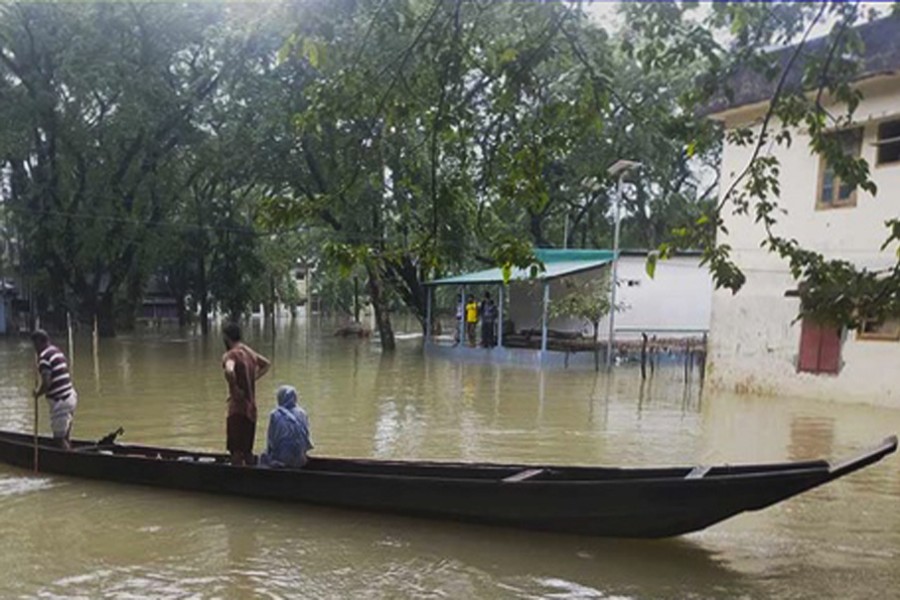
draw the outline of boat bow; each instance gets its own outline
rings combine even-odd
[[[896,435],[891,435],[883,440],[880,444],[862,452],[856,456],[834,464],[829,463],[829,480],[835,479],[863,468],[877,462],[886,456],[896,451],[898,446],[898,439]]]

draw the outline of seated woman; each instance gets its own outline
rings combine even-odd
[[[292,386],[281,386],[276,393],[277,408],[271,412],[268,430],[266,451],[260,458],[261,465],[269,467],[303,467],[307,461],[307,453],[313,446],[310,437],[308,419],[304,410],[297,405],[297,392]]]

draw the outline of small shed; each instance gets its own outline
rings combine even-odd
[[[431,290],[437,286],[453,286],[457,288],[464,299],[467,288],[478,286],[491,286],[497,289],[499,320],[501,324],[511,316],[515,318],[525,316],[526,309],[530,318],[535,314],[539,315],[541,334],[541,352],[547,351],[549,319],[548,311],[552,288],[561,278],[579,275],[588,276],[592,273],[605,268],[614,261],[615,253],[609,250],[562,250],[540,249],[535,251],[535,255],[544,265],[545,269],[532,278],[529,269],[514,269],[509,278],[509,294],[516,293],[516,297],[510,296],[510,315],[504,315],[506,287],[502,270],[495,268],[444,278],[428,282],[429,289],[427,307],[427,332],[431,332],[432,296]],[[498,331],[498,345],[503,347],[503,326]],[[518,293],[523,295],[523,302],[518,301]]]
[[[433,348],[437,346],[431,335],[433,290],[439,286],[454,286],[464,298],[473,288],[490,289],[498,300],[499,322],[510,328],[498,327],[496,343],[503,349],[540,350],[538,358],[542,364],[550,351],[561,350],[567,354],[595,348],[592,326],[582,319],[565,316],[551,316],[551,301],[571,293],[571,285],[606,276],[615,258],[617,263],[616,306],[614,328],[617,349],[621,351],[639,342],[643,334],[661,340],[686,339],[704,336],[710,327],[712,283],[709,271],[701,266],[699,254],[686,253],[658,263],[654,278],[646,273],[647,251],[621,251],[618,256],[611,250],[569,250],[539,249],[534,252],[546,269],[532,278],[528,270],[514,270],[506,285],[499,267],[435,280],[428,283],[427,337],[426,344]],[[463,323],[456,323],[460,329],[455,337],[456,341],[464,340]],[[601,321],[599,329],[603,333],[609,329],[609,317]],[[611,340],[601,332],[601,344],[609,344]],[[501,351],[496,357],[506,356]]]

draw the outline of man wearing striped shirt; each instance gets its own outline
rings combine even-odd
[[[40,379],[40,383],[34,391],[35,398],[45,395],[49,404],[51,427],[54,439],[64,448],[71,449],[69,440],[77,401],[77,394],[72,383],[67,360],[63,353],[51,343],[48,334],[40,329],[33,332],[32,339],[37,356]]]

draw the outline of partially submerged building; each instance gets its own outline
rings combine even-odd
[[[745,392],[848,400],[900,406],[900,320],[866,323],[860,330],[850,331],[797,319],[800,307],[795,293],[797,285],[784,261],[759,246],[764,233],[751,217],[735,215],[728,208],[721,214],[728,232],[723,240],[733,248],[733,257],[748,279],[737,295],[721,289],[713,294],[708,377],[715,386]],[[890,268],[897,263],[896,248],[880,249],[888,233],[884,221],[900,216],[900,43],[900,17],[890,17],[858,28],[865,47],[854,86],[864,96],[854,113],[852,125],[832,133],[845,141],[848,152],[866,159],[879,192],[877,196],[843,185],[826,162],[809,148],[809,135],[795,129],[790,147],[774,145],[768,151],[781,162],[779,204],[787,213],[779,216],[775,232],[831,259],[843,259],[871,270]],[[743,73],[733,83],[734,96],[720,99],[707,108],[708,116],[721,122],[727,131],[749,126],[759,131],[776,84],[753,73]],[[721,166],[723,194],[751,160],[752,147],[733,144],[726,135]],[[811,41],[786,79],[788,88],[797,85],[808,58],[827,52],[826,39]],[[769,125],[776,132],[781,127],[777,120]]]

